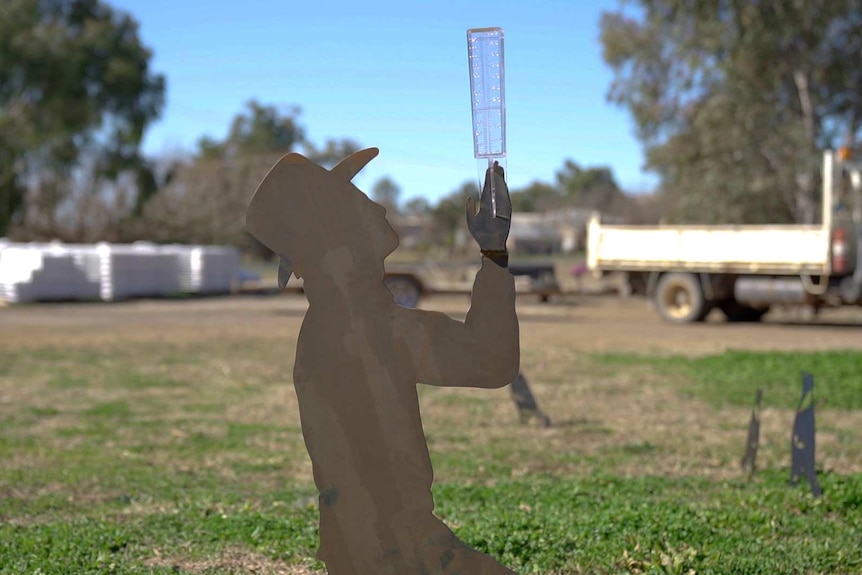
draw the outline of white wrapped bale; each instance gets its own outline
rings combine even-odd
[[[97,264],[98,258],[93,249],[87,246],[65,246],[61,244],[7,244],[0,252],[0,293],[6,301],[17,303],[37,301],[65,301],[98,299],[100,294],[100,281]]]
[[[197,293],[205,294],[228,293],[232,290],[233,285],[239,275],[240,259],[240,253],[234,248],[218,246],[196,246],[191,254],[192,285]]]
[[[217,294],[230,293],[239,275],[240,259],[240,253],[234,248],[225,246],[177,245],[163,246],[163,250],[174,254],[178,261],[180,282],[183,292],[193,294]]]
[[[176,257],[172,254],[161,251],[158,246],[150,244],[112,245],[103,243],[98,246],[101,258],[101,298],[106,301],[114,301],[138,297],[163,297],[181,292],[179,273]]]
[[[42,266],[42,254],[39,250],[19,245],[7,244],[0,252],[0,291],[4,300],[13,303],[22,302],[19,295],[19,286],[30,282],[34,272]]]
[[[17,292],[16,300],[20,302],[29,301],[76,301],[97,300],[100,296],[100,283],[90,279],[84,269],[75,262],[71,254],[57,255],[44,254],[42,260],[42,266],[34,272],[29,282],[23,282],[16,285]]]
[[[236,248],[221,246],[186,246],[180,245],[162,246],[141,242],[133,244],[76,244],[46,243],[16,244],[3,239],[0,243],[0,299],[11,302],[58,300],[93,300],[114,301],[138,297],[162,297],[181,293],[206,294],[229,293],[239,275],[240,255]]]

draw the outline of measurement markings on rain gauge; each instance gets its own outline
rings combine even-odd
[[[468,60],[470,71],[470,80],[474,157],[478,160],[479,178],[479,187],[482,187],[483,175],[497,163],[505,170],[506,145],[505,122],[504,37],[503,30],[498,27],[468,29],[467,33],[468,45]],[[496,192],[492,178],[491,185],[492,214],[496,218]]]
[[[502,28],[479,28],[468,30],[468,52],[469,62],[474,145],[474,157],[479,158],[501,158],[506,156],[503,34]]]

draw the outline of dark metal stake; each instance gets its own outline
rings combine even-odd
[[[748,431],[745,452],[743,457],[740,462],[741,469],[748,472],[748,480],[752,479],[756,469],[756,459],[759,442],[760,428],[760,416],[761,402],[763,393],[762,389],[757,389],[755,401],[752,411]]]
[[[520,372],[515,381],[510,385],[512,396],[516,404],[518,410],[521,423],[527,423],[531,417],[538,418],[542,423],[543,427],[551,427],[551,420],[538,406],[536,400],[529,387],[527,380],[523,374]]]
[[[815,467],[815,423],[814,378],[812,374],[802,372],[803,388],[794,423],[791,444],[791,468],[790,485],[798,484],[800,477],[804,476],[809,482],[814,497],[819,497],[822,492],[817,479]]]

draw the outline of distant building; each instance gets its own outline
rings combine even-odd
[[[567,208],[558,210],[542,212],[517,212],[512,215],[511,225],[506,247],[511,253],[524,254],[566,254],[585,249],[587,226],[591,215],[596,211],[588,208]],[[394,215],[389,218],[401,240],[400,245],[408,249],[418,247],[431,241],[433,224],[431,217],[418,215]],[[474,244],[467,228],[465,221],[455,231],[454,247],[456,251],[470,249]],[[622,223],[622,218],[604,214],[601,219],[606,223]]]
[[[540,254],[571,253],[585,248],[587,224],[594,210],[587,208],[567,208],[558,210],[543,212],[517,212],[513,214],[511,227],[507,245],[509,252],[523,254]],[[602,216],[605,221],[617,219],[610,216]]]
[[[410,214],[411,215],[399,214],[390,214],[388,219],[398,235],[400,240],[399,245],[404,248],[409,249],[414,249],[430,241],[432,227],[433,223],[430,217],[426,215]]]

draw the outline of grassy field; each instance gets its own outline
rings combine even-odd
[[[594,353],[574,348],[563,336],[550,345],[527,325],[523,331],[523,368],[554,426],[520,425],[507,389],[493,391],[420,387],[423,418],[435,468],[437,512],[461,538],[523,574],[638,573],[862,573],[862,351],[783,352],[730,352],[701,356]],[[216,328],[192,325],[174,330],[142,324],[97,337],[58,323],[45,338],[0,339],[0,570],[1,574],[106,573],[309,573],[323,568],[313,557],[317,544],[315,496],[290,379],[298,317],[290,317],[279,334],[231,324]],[[803,368],[816,372],[818,389],[818,461],[824,496],[814,500],[803,487],[788,487],[789,433]],[[750,483],[738,468],[751,404],[757,387],[765,389],[759,471]]]

